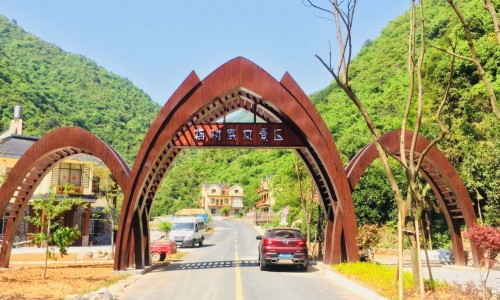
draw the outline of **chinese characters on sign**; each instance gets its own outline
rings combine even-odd
[[[295,148],[304,146],[304,141],[301,140],[293,130],[283,123],[263,123],[259,124],[255,123],[225,123],[221,124],[193,124],[173,142],[176,147],[198,147],[202,146],[211,147],[289,147]]]
[[[195,140],[198,141],[203,141],[205,138],[205,130],[201,128],[199,129],[195,129]]]
[[[262,127],[258,133],[258,137],[260,142],[267,142],[271,140],[274,141],[284,141],[281,128],[277,128],[272,130],[272,134],[269,133],[268,128]],[[194,131],[194,141],[205,141],[207,136],[204,128],[196,128]],[[209,139],[213,141],[222,141],[223,130],[210,129]],[[236,129],[232,128],[226,130],[226,141],[238,141],[238,133]],[[253,141],[254,138],[253,129],[243,129],[242,132],[242,141]]]

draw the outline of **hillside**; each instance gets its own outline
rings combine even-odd
[[[0,15],[0,131],[4,131],[11,119],[14,105],[23,105],[25,127],[24,131],[26,135],[41,136],[51,130],[63,126],[79,126],[91,131],[114,147],[131,165],[145,133],[159,110],[159,106],[151,100],[149,96],[132,84],[129,80],[109,72],[94,62],[82,56],[66,52],[54,45],[46,43]]]
[[[456,61],[454,81],[449,102],[443,111],[442,118],[449,129],[449,136],[438,146],[458,170],[468,189],[475,204],[479,201],[486,207],[489,221],[500,223],[500,199],[500,122],[492,115],[485,89],[472,63],[460,59]],[[389,23],[377,40],[365,42],[365,46],[352,62],[350,74],[353,88],[372,116],[379,132],[384,132],[401,128],[401,121],[408,91],[407,56],[408,15],[406,14]],[[426,23],[426,58],[423,71],[424,75],[424,124],[421,133],[431,139],[437,135],[437,126],[434,121],[436,109],[443,95],[447,82],[450,56],[429,46],[434,44],[448,49],[447,38],[454,38],[456,31],[458,39],[457,52],[464,56],[470,56],[469,49],[464,37],[463,30],[454,13],[445,1],[432,0],[426,2],[428,6],[425,11]],[[311,96],[311,98],[327,123],[345,162],[370,140],[369,134],[361,117],[354,106],[335,84]],[[475,44],[480,56],[481,62],[492,82],[498,99],[500,90],[500,46],[496,42],[491,17],[478,1],[460,1],[459,4],[470,24]],[[367,199],[355,194],[355,201],[366,203]],[[416,116],[411,116],[411,123],[409,128],[413,128],[413,121]],[[364,194],[371,199],[378,198],[368,195]],[[499,8],[500,2],[495,1]]]

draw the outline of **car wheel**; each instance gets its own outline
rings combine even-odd
[[[193,249],[196,245],[196,239],[193,239],[192,245]]]
[[[199,247],[202,247],[204,242],[204,238],[203,236],[199,243]]]
[[[160,256],[159,261],[164,261],[166,259],[167,255],[166,253],[161,253]]]
[[[260,271],[264,271],[267,270],[267,266],[265,260],[264,260],[260,258],[259,257],[260,267]]]
[[[161,256],[160,253],[156,252],[152,252],[154,253],[151,253],[151,258],[153,262],[155,262],[159,261]]]
[[[302,272],[307,272],[308,268],[307,264],[303,265],[299,265],[299,270]]]

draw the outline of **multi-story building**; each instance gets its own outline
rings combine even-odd
[[[199,205],[201,207],[215,216],[220,216],[224,214],[220,211],[225,207],[229,208],[228,215],[235,215],[243,211],[244,206],[243,203],[243,196],[244,198],[243,188],[238,184],[231,186],[224,184],[206,183],[202,185],[201,195]]]
[[[110,230],[106,225],[102,218],[95,218],[103,210],[96,203],[98,199],[103,193],[99,186],[107,185],[109,171],[100,160],[88,155],[76,155],[64,160],[53,167],[42,180],[33,194],[33,198],[40,197],[51,192],[61,195],[65,192],[71,197],[81,198],[84,205],[80,207],[75,207],[58,218],[66,225],[78,228],[82,234],[81,238],[75,242],[75,245],[89,245],[94,237],[104,234]],[[0,186],[4,181],[10,171],[21,157],[39,138],[23,135],[22,129],[22,110],[17,105],[14,110],[14,118],[9,129],[0,135]],[[38,233],[40,229],[29,223],[23,218],[19,224],[14,242],[23,242],[30,239],[30,233]],[[7,220],[5,215],[0,220],[0,239],[2,239]],[[23,215],[34,215],[29,203]],[[64,191],[67,185],[71,187],[69,191]]]
[[[274,205],[275,200],[272,195],[272,191],[270,189],[270,183],[268,178],[264,177],[261,181],[260,186],[256,191],[260,199],[256,203],[255,222],[259,224],[268,222],[272,220],[274,216],[272,209],[273,204]]]

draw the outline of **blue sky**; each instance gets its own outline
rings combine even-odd
[[[318,17],[318,11],[304,6],[300,0],[214,0],[210,1],[192,0],[181,1],[155,0],[135,1],[131,0],[83,1],[53,0],[49,1],[3,0],[0,4],[0,14],[14,20],[27,31],[69,52],[84,55],[109,70],[130,80],[160,104],[164,103],[193,69],[202,79],[223,63],[237,56],[243,56],[253,61],[279,80],[287,70],[308,95],[326,87],[331,81],[331,76],[313,55],[318,54],[326,58],[328,54],[328,40],[334,45],[336,41],[333,23]],[[365,40],[376,38],[389,21],[400,15],[409,7],[410,1],[392,0],[358,0],[354,33],[354,51],[358,51]]]

